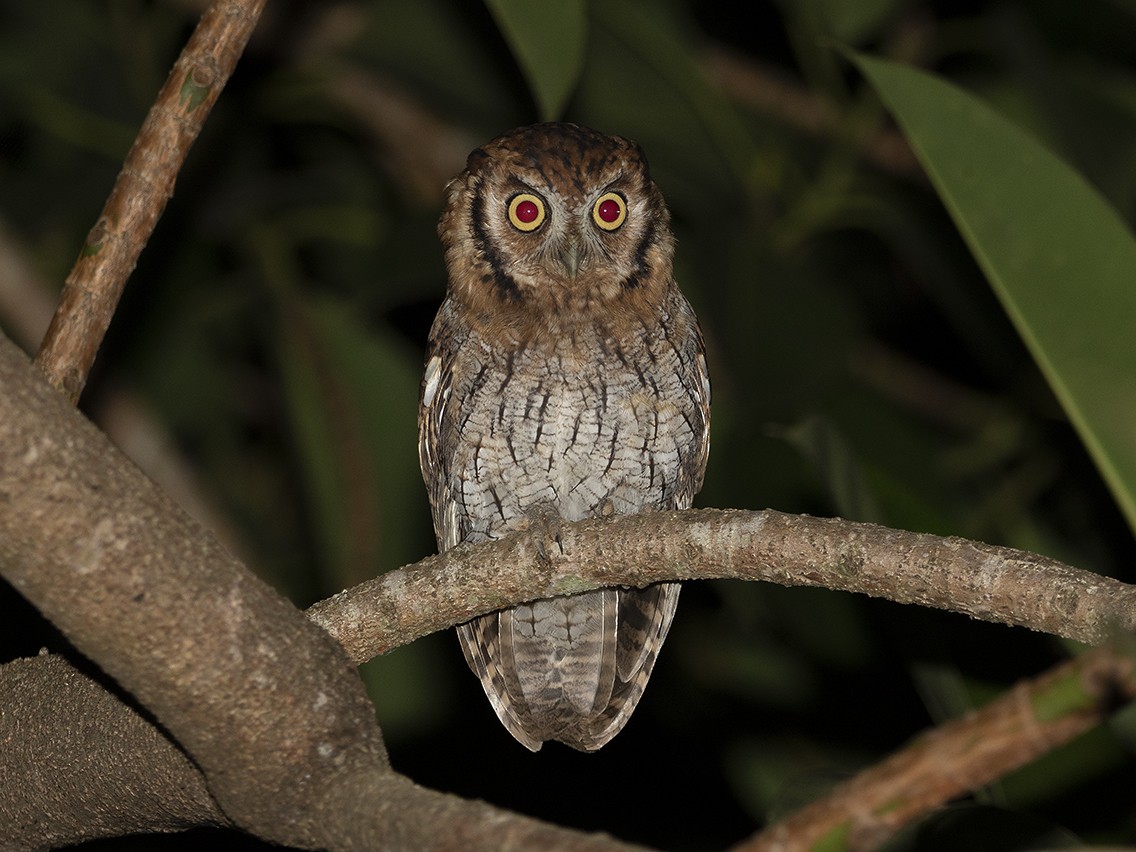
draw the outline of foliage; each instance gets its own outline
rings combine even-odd
[[[863,57],[857,62],[896,114],[969,245],[1054,392],[1108,482],[1131,527],[1136,531],[1136,442],[1131,425],[1136,402],[1127,386],[1136,353],[1130,322],[1136,315],[1136,294],[1130,275],[1136,267],[1136,241],[1114,210],[1084,180],[1050,152],[978,102],[925,75]]]
[[[897,0],[856,4],[795,0],[755,5],[649,0],[539,5],[442,0],[342,0],[336,4],[271,3],[260,32],[215,110],[129,287],[84,405],[97,421],[124,387],[151,406],[258,570],[300,605],[434,550],[415,454],[415,415],[423,342],[445,280],[434,228],[445,182],[471,147],[514,125],[558,116],[639,140],[674,213],[680,282],[703,319],[714,382],[713,453],[701,504],[830,514],[1023,547],[1131,581],[1133,452],[1131,236],[1119,223],[1136,215],[1136,82],[1130,6],[1112,1],[942,4]],[[720,582],[690,587],[644,700],[626,731],[598,755],[523,751],[498,724],[449,635],[421,641],[365,666],[395,768],[420,782],[562,822],[669,848],[720,848],[896,747],[921,729],[977,705],[1067,653],[1056,640],[836,593]],[[131,138],[193,23],[193,3],[102,0],[85,4],[0,4],[0,224],[44,280],[59,285],[100,208]],[[904,837],[905,849],[948,842],[977,850],[992,821],[1000,827],[997,848],[1072,835],[1088,842],[1134,842],[1132,723],[1124,717]],[[877,94],[835,48],[838,43],[933,71],[990,106],[896,66],[860,61],[927,165],[935,188],[901,145]],[[3,590],[5,659],[59,641]]]

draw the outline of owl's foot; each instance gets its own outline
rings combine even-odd
[[[540,556],[544,561],[551,562],[564,557],[566,553],[563,542],[563,519],[557,510],[551,506],[544,506],[528,513],[526,528],[531,534]]]

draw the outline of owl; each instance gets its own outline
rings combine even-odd
[[[661,509],[687,509],[702,483],[709,450],[709,383],[702,338],[694,311],[677,287],[672,268],[673,243],[667,208],[636,143],[572,124],[546,123],[513,130],[470,153],[465,171],[449,183],[439,230],[448,273],[447,294],[431,328],[419,412],[419,453],[439,548],[496,539],[539,520],[559,522]],[[643,692],[675,612],[680,586],[665,582],[640,590],[614,588],[536,601],[480,617],[456,628],[466,660],[479,679],[500,721],[518,741],[535,752],[548,739],[585,751],[598,750],[623,728]]]

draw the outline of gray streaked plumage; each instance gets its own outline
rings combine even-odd
[[[592,516],[689,507],[702,482],[709,446],[709,385],[701,336],[694,313],[674,282],[669,214],[636,144],[570,124],[542,124],[515,130],[472,152],[465,171],[447,187],[448,203],[439,225],[449,276],[448,291],[431,331],[420,409],[420,457],[440,549],[499,537],[543,516],[575,520]],[[642,693],[674,614],[680,585],[668,582],[640,590],[608,589],[539,601],[483,616],[457,628],[463,650],[504,726],[534,752],[548,739],[587,751],[598,749],[622,729]]]

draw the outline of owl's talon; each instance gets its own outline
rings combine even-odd
[[[541,510],[531,514],[527,525],[535,543],[540,556],[545,562],[552,563],[552,545],[555,544],[561,558],[566,555],[562,537],[563,519],[553,507],[546,507]]]

